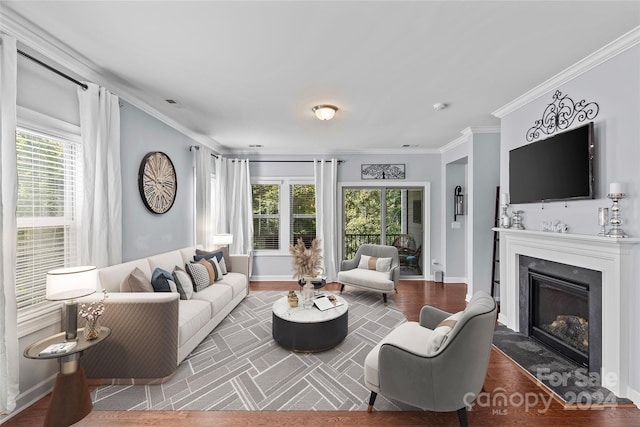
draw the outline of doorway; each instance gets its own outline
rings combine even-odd
[[[398,187],[377,186],[373,187],[343,187],[342,195],[343,217],[343,243],[342,247],[343,259],[352,259],[359,246],[366,243],[390,245],[398,247],[401,267],[401,276],[424,276],[423,246],[424,242],[424,190],[420,187]]]

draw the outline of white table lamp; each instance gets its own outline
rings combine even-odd
[[[231,234],[214,234],[212,238],[212,242],[214,245],[221,246],[227,246],[233,243],[233,235]]]
[[[97,284],[97,271],[95,266],[80,266],[55,269],[48,272],[46,278],[46,299],[53,301],[65,301],[66,311],[66,334],[65,339],[68,341],[75,340],[77,335],[77,303],[76,299],[96,292]]]

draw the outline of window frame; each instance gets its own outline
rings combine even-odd
[[[279,237],[279,249],[253,249],[253,252],[258,255],[262,254],[275,255],[290,256],[289,248],[290,242],[291,221],[292,215],[290,199],[291,189],[293,185],[311,185],[315,186],[315,180],[311,177],[300,177],[268,178],[256,177],[251,179],[251,185],[261,184],[272,185],[279,185],[279,212],[278,216],[280,220]]]
[[[19,106],[17,110],[16,135],[19,130],[30,132],[76,144],[82,145],[80,127],[62,120]],[[52,325],[59,325],[61,321],[61,302],[46,301],[17,311],[18,337],[20,338],[43,329]],[[78,203],[76,215],[78,222],[81,207],[82,193],[76,192]],[[17,219],[17,226],[27,223],[30,219]],[[68,206],[65,201],[65,211]],[[17,275],[16,265],[14,271]],[[64,217],[68,217],[66,211]]]

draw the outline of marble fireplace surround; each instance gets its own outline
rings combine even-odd
[[[629,369],[630,365],[629,342],[631,331],[629,298],[632,281],[632,251],[640,242],[638,238],[612,238],[584,235],[495,228],[500,234],[500,311],[498,321],[516,332],[520,332],[519,275],[519,255],[542,259],[599,271],[602,275],[602,384],[618,396],[628,398]]]

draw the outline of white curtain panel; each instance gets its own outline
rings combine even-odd
[[[228,250],[233,254],[250,254],[253,248],[253,228],[252,197],[249,164],[249,159],[226,159],[221,157],[215,160],[216,180],[215,222],[215,233],[229,233],[233,235],[233,242]]]
[[[205,147],[201,147],[196,151],[196,244],[202,244],[204,248],[208,249],[212,248],[212,236],[214,233],[214,229],[212,205],[212,190],[211,179],[213,171],[213,151]]]
[[[321,240],[321,244],[323,260],[323,268],[327,282],[334,282],[337,278],[338,252],[338,235],[337,212],[338,201],[337,188],[337,168],[338,162],[335,158],[329,161],[321,160],[314,160],[314,168],[316,199],[316,235]]]
[[[122,201],[120,153],[120,122],[119,99],[105,89],[88,82],[88,89],[78,88],[81,133],[83,148],[83,193],[79,245],[82,264],[102,267],[122,263]]]
[[[0,187],[2,206],[1,228],[2,242],[0,260],[0,414],[8,414],[15,409],[19,388],[19,355],[17,331],[17,309],[15,291],[15,277],[17,234],[16,210],[17,204],[17,167],[16,144],[16,113],[17,55],[16,38],[0,34],[0,164],[1,180]]]

